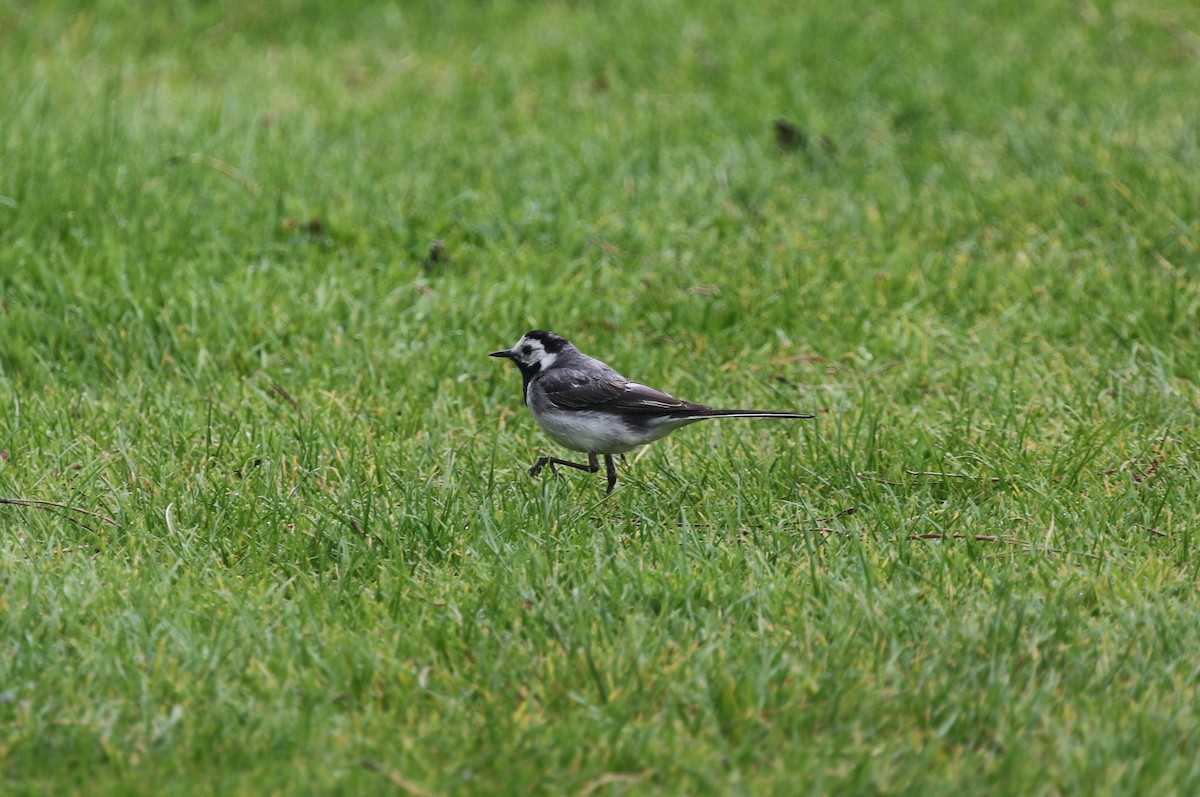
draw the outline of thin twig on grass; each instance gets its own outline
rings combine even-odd
[[[857,472],[855,475],[858,480],[879,483],[894,487],[901,486],[901,483],[884,479],[880,477],[871,475],[861,472]]]
[[[258,184],[233,166],[215,157],[199,153],[195,153],[187,156],[174,156],[167,159],[166,165],[175,166],[186,161],[188,163],[207,166],[233,179],[240,184],[254,196],[261,196],[262,190]]]
[[[832,521],[838,519],[855,514],[857,511],[857,506],[852,506],[840,511],[829,517],[822,518],[818,518],[816,522],[819,523],[827,523]]]
[[[61,510],[83,514],[97,519],[115,527],[119,527],[119,523],[114,519],[106,515],[81,508],[58,502],[34,499],[0,497],[0,505],[11,505],[29,507],[46,510],[46,511]]]
[[[907,540],[943,540],[948,539],[971,540],[987,542],[1003,543],[1013,548],[1023,544],[1020,540],[1005,539],[996,535],[970,535],[958,533],[947,534],[939,533],[921,533],[909,535]],[[1080,551],[1071,551],[1059,548],[1047,546],[1036,546],[1029,544],[1025,544],[1030,551],[1035,551],[1043,553],[1067,554],[1096,559],[1102,559],[1099,555],[1090,552]]]
[[[825,527],[824,524],[855,514],[857,511],[857,506],[853,506],[838,512],[834,516],[819,518],[816,521],[817,525],[811,528],[810,532],[815,533],[819,533],[827,537],[831,535],[844,533]]]
[[[297,400],[288,393],[278,381],[272,379],[270,382],[270,387],[295,410],[303,416],[303,413]]]
[[[997,483],[1001,481],[1001,477],[985,477],[973,476],[966,474],[943,472],[906,470],[905,473],[910,476],[944,478],[951,478],[975,480],[987,480],[993,483]]]
[[[919,534],[911,534],[906,538],[910,540],[955,539],[973,539],[978,541],[991,542],[1000,542],[1004,541],[1000,537],[993,535],[968,535],[957,533],[948,535],[940,533],[923,533]],[[1015,544],[1010,542],[1009,544]]]
[[[415,797],[434,797],[435,793],[430,791],[395,772],[385,769],[379,764],[368,759],[362,759],[359,763],[360,767],[383,776],[400,789],[407,792]]]
[[[645,779],[653,771],[636,775],[632,774],[609,772],[597,777],[588,783],[577,793],[577,797],[586,797],[604,786],[615,784],[626,784],[633,785]]]
[[[836,383],[814,384],[793,382],[781,374],[777,374],[771,377],[775,381],[804,390],[829,389],[846,389],[866,382],[901,365],[902,361],[896,360],[884,364],[855,378],[851,381]]]

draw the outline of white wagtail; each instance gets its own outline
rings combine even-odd
[[[613,456],[656,441],[678,428],[706,419],[726,417],[815,418],[812,414],[749,410],[722,410],[682,400],[625,378],[607,364],[586,355],[561,336],[541,329],[526,333],[511,349],[493,352],[488,356],[512,359],[523,376],[525,402],[544,432],[559,445],[588,454],[588,465],[542,455],[528,472],[536,477],[546,465],[562,465],[594,473],[600,470],[598,455],[604,455],[607,478],[607,494],[612,494],[617,478]]]

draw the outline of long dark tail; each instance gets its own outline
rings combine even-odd
[[[817,415],[800,413],[769,411],[730,409],[731,410],[709,409],[703,411],[681,414],[680,417],[691,419],[721,418],[730,417],[761,418],[813,419]]]

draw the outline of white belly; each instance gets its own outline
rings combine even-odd
[[[535,417],[543,430],[552,440],[569,449],[582,452],[595,452],[599,454],[612,454],[623,453],[661,438],[682,424],[665,424],[648,429],[633,428],[619,419],[604,413],[577,411],[550,410],[535,413]]]

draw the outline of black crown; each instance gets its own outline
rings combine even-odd
[[[540,329],[528,332],[524,337],[540,342],[544,348],[548,353],[555,353],[570,345],[568,341],[555,333]]]

